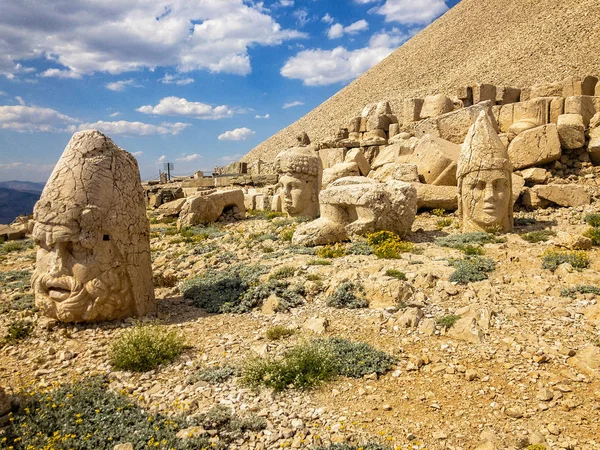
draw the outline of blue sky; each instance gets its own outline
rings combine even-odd
[[[234,161],[274,133],[294,122],[389,54],[409,38],[460,0],[280,0],[259,2],[237,0],[2,0],[0,19],[0,180],[45,181],[74,131],[90,128],[99,129],[138,158],[143,180],[156,176],[164,161],[175,162],[175,174],[184,175]]]

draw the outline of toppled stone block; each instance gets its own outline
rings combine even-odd
[[[513,139],[508,148],[508,153],[511,161],[515,169],[521,169],[529,167],[548,163],[560,159],[562,153],[556,124],[549,124],[543,126],[534,128],[523,132]]]
[[[216,221],[225,213],[231,211],[232,216],[237,219],[241,219],[245,218],[244,192],[239,188],[238,190],[219,191],[211,193],[207,195],[200,195],[188,198],[181,211],[178,223],[178,229],[196,225],[212,223]]]
[[[521,174],[524,179],[526,184],[529,185],[544,184],[548,181],[549,174],[547,170],[542,168],[529,168],[522,171],[521,170]]]
[[[182,198],[163,204],[158,208],[158,212],[164,215],[173,217],[178,216],[183,207],[186,201],[186,198]]]
[[[359,176],[359,166],[354,162],[348,162],[344,163],[339,163],[330,168],[324,170],[322,177],[322,188],[325,189],[328,185],[337,180],[341,178],[352,176]]]
[[[272,196],[270,195],[263,194],[259,194],[256,196],[255,203],[255,209],[261,211],[270,211],[271,209]]]
[[[520,101],[521,90],[516,88],[508,87],[504,86],[502,87],[498,87],[496,93],[496,103],[500,105],[512,104]]]
[[[256,198],[258,194],[254,193],[252,194],[244,194],[244,205],[246,210],[255,210],[256,208]]]
[[[583,95],[588,96],[595,96],[595,89],[598,82],[598,78],[591,76],[587,76],[582,79],[577,76],[571,76],[563,80],[563,89],[562,96],[564,97],[579,96]]]
[[[562,96],[563,88],[562,83],[541,83],[533,86],[531,88],[530,98],[532,99],[540,97],[558,97]]]
[[[464,87],[459,87],[456,92],[456,97],[463,103],[463,107],[468,107],[473,105],[473,90],[471,86],[462,86]]]
[[[362,149],[350,149],[346,155],[345,160],[346,163],[355,163],[358,167],[361,176],[367,176],[371,169],[370,165],[363,152]]]
[[[0,242],[23,239],[27,235],[27,230],[23,228],[19,228],[19,229],[12,227],[8,225],[0,225]]]
[[[508,140],[511,141],[517,136],[525,131],[538,127],[540,125],[536,121],[528,119],[524,119],[513,123],[508,129],[507,133]]]
[[[490,101],[494,105],[496,101],[496,86],[489,84],[475,84],[472,89],[473,95],[473,103],[476,104],[486,101]]]
[[[308,331],[312,332],[316,334],[324,334],[328,330],[329,326],[329,322],[327,318],[313,317],[306,320],[302,327],[304,329]]]
[[[360,132],[361,130],[361,122],[362,118],[360,116],[358,117],[353,118],[348,122],[347,126],[348,132],[351,133]]]
[[[600,165],[600,127],[596,127],[590,131],[589,136],[588,148],[587,148],[590,159],[594,165]]]
[[[434,95],[425,97],[421,111],[421,119],[436,117],[452,111],[454,110],[454,106],[452,100],[443,94]]]
[[[587,96],[573,96],[565,99],[564,110],[564,114],[578,114],[582,116],[583,122],[586,127],[588,127],[591,119],[596,113],[595,97]]]
[[[574,234],[562,231],[559,231],[556,236],[555,243],[557,246],[562,247],[573,250],[589,250],[592,248],[593,244],[591,239],[580,234]]]
[[[393,123],[395,124],[390,124],[390,125],[388,133],[388,137],[391,138],[399,134],[400,130],[400,125],[397,123]]]
[[[404,163],[417,165],[418,170],[421,181],[427,184],[455,186],[457,184],[456,175],[456,166],[460,152],[460,146],[449,141],[429,135],[425,135],[416,147],[414,153],[406,157],[402,162]]]
[[[474,317],[465,317],[460,319],[448,330],[447,335],[450,337],[475,344],[482,342],[483,333]]]
[[[380,182],[385,182],[391,180],[395,180],[409,182],[420,182],[418,172],[417,165],[413,164],[407,164],[389,163],[380,167],[376,170],[370,172],[368,177]]]
[[[375,104],[366,105],[361,114],[366,120],[366,128],[364,131],[369,131],[377,129],[381,129],[387,132],[391,123],[397,123],[397,119],[392,114],[391,108],[388,101],[383,101]]]
[[[455,211],[458,207],[458,190],[456,186],[438,186],[419,183],[411,183],[416,188],[417,196],[417,205],[418,209],[444,209],[448,211]]]
[[[575,149],[582,148],[585,143],[585,128],[582,116],[578,114],[562,114],[558,118],[557,128],[561,145],[565,149]]]
[[[485,101],[470,107],[465,108],[445,114],[436,118],[427,119],[420,122],[415,128],[415,136],[420,137],[429,134],[457,144],[462,144],[471,126],[475,121],[481,111],[485,111],[489,116],[497,130],[497,124],[493,114],[491,101]]]
[[[336,164],[344,162],[346,152],[346,148],[339,147],[341,148],[334,148],[320,149],[318,153],[321,160],[323,169],[330,168]]]
[[[415,122],[421,120],[421,111],[423,106],[424,100],[417,98],[404,100],[403,107],[404,111],[403,118],[405,123],[410,122]]]
[[[539,198],[564,207],[575,207],[589,205],[591,202],[591,195],[585,190],[584,186],[572,184],[549,184],[547,185],[536,185],[531,189],[537,196]]]
[[[400,139],[393,144],[380,149],[378,155],[376,156],[371,164],[371,170],[376,170],[380,167],[386,164],[400,162],[400,157],[413,154],[416,147],[419,142],[419,140],[413,137],[406,139]]]

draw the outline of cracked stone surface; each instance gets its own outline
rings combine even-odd
[[[34,210],[33,237],[39,247],[32,283],[36,304],[44,315],[65,322],[89,322],[116,319],[148,313],[154,309],[154,295],[152,279],[149,238],[149,224],[145,214],[144,199],[137,162],[132,155],[115,145],[110,138],[95,130],[89,130],[74,134],[54,170]]]

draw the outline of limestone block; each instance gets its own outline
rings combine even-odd
[[[346,148],[328,148],[319,150],[319,156],[321,160],[323,169],[329,168],[336,164],[344,162],[346,152]]]
[[[598,96],[595,91],[600,87],[598,84],[598,78],[594,76],[587,76],[583,78],[582,84],[581,95],[590,96]]]
[[[493,105],[492,108],[492,113],[496,121],[496,123],[498,123],[500,114],[502,107],[502,105]]]
[[[564,113],[564,105],[565,99],[561,97],[553,97],[550,103],[549,116],[549,123],[557,123],[558,117]]]
[[[554,242],[557,246],[567,248],[573,250],[589,250],[592,248],[593,244],[591,239],[581,235],[582,234],[575,234],[563,231],[559,231],[556,236]]]
[[[525,185],[525,181],[523,177],[515,173],[511,173],[512,185],[512,194],[513,206],[517,202],[519,198],[524,191]]]
[[[503,86],[497,88],[496,95],[496,103],[502,105],[510,104],[515,103],[520,101],[520,97],[521,91],[520,89],[509,87]]]
[[[260,194],[256,196],[256,205],[255,209],[261,211],[270,211],[271,209],[272,196],[264,194]]]
[[[526,187],[521,198],[521,202],[524,206],[528,208],[535,209],[542,207],[542,201],[532,189]]]
[[[428,133],[456,144],[462,144],[471,126],[475,121],[481,111],[485,111],[488,115],[497,129],[497,124],[492,111],[492,104],[489,100],[470,107],[465,108],[445,114],[436,118],[432,118],[424,120],[417,125],[415,129],[415,136],[421,137]]]
[[[178,216],[184,205],[186,201],[184,197],[161,205],[158,209],[158,211],[166,216]]]
[[[588,152],[590,159],[594,165],[600,165],[600,126],[591,130],[589,134]]]
[[[7,225],[0,225],[0,242],[23,239],[27,235],[27,230],[24,228],[20,228],[18,229],[14,227]]]
[[[400,163],[400,157],[413,154],[416,147],[419,142],[419,140],[413,137],[412,138],[397,141],[396,143],[387,146],[380,150],[377,156],[376,156],[371,164],[371,169],[375,170],[384,165],[390,163]]]
[[[449,211],[455,211],[458,207],[458,190],[456,186],[438,186],[419,183],[412,183],[416,190],[417,194],[417,205],[418,209],[433,209],[440,208]]]
[[[366,120],[366,127],[365,131],[370,131],[376,129],[382,129],[386,131],[388,130],[391,123],[397,123],[392,114],[391,108],[388,101],[383,101],[377,103],[366,105],[361,114]]]
[[[529,120],[533,121],[539,125],[546,125],[549,121],[551,103],[555,97],[537,97],[531,99],[528,101],[514,104],[513,113],[513,122],[524,120]]]
[[[356,132],[360,132],[361,121],[361,117],[355,117],[348,122],[347,128],[349,133]]]
[[[390,138],[399,134],[400,130],[398,122],[390,125],[388,133],[388,137]]]
[[[528,119],[520,120],[514,123],[508,128],[507,135],[509,141],[513,140],[517,136],[523,132],[537,127],[540,125],[536,121]]]
[[[375,170],[370,172],[368,177],[377,181],[384,182],[391,180],[396,180],[408,182],[419,182],[418,170],[416,164],[407,164],[387,163]]]
[[[540,97],[547,97],[562,96],[563,88],[562,83],[541,83],[533,86],[531,88],[530,98],[532,99]]]
[[[405,123],[410,122],[415,122],[421,120],[421,111],[423,106],[424,100],[417,98],[413,98],[404,100],[403,107],[404,111],[403,115],[403,119]]]
[[[426,184],[455,186],[457,182],[456,177],[456,164],[458,160],[460,152],[460,146],[449,141],[429,135],[425,135],[416,147],[414,153],[401,162],[417,165],[420,179]]]
[[[521,89],[521,91],[520,102],[524,102],[530,100],[531,98],[531,87],[525,87]]]
[[[255,210],[256,208],[256,200],[257,194],[255,193],[253,194],[244,194],[244,205],[246,210]]]
[[[573,96],[565,99],[564,114],[578,114],[582,116],[583,122],[586,127],[588,127],[590,123],[591,118],[595,115],[596,111],[596,105],[595,107],[594,97],[588,96]]]
[[[344,177],[355,176],[359,176],[359,166],[354,162],[349,162],[345,163],[339,163],[330,168],[324,170],[322,180],[322,189],[324,189],[330,184],[334,181]]]
[[[279,212],[283,212],[282,203],[282,199],[281,194],[277,194],[272,197],[271,202],[271,211]]]
[[[562,153],[556,124],[549,124],[543,126],[534,128],[523,132],[513,139],[508,148],[508,153],[511,161],[515,169],[521,169],[533,166],[545,164],[560,159]]]
[[[233,190],[219,191],[206,195],[200,195],[193,197],[187,198],[185,204],[182,209],[178,223],[178,229],[196,225],[212,223],[216,221],[226,212],[231,210],[235,218],[240,219],[245,218],[244,192],[240,189]]]
[[[360,133],[359,136],[353,136],[352,138],[344,139],[340,140],[336,142],[336,147],[348,149],[349,148],[359,148],[361,145],[360,141],[361,137]],[[353,135],[355,134],[354,132]]]
[[[558,117],[558,121],[557,128],[562,148],[570,150],[573,149],[577,149],[583,147],[585,143],[585,128],[582,116],[578,114],[563,114]]]
[[[463,107],[468,107],[473,105],[473,90],[471,86],[463,86],[458,88],[456,92],[456,97],[463,102]]]
[[[520,173],[524,179],[526,184],[529,185],[544,184],[548,181],[549,174],[547,170],[542,168],[535,168],[531,168],[525,169]]]
[[[425,97],[421,111],[421,119],[436,117],[452,111],[454,110],[454,106],[452,100],[443,94],[434,95]]]
[[[280,177],[276,174],[263,174],[259,175],[252,175],[251,178],[251,183],[256,186],[260,186],[273,185],[277,183],[279,178]]]
[[[596,112],[596,114],[591,118],[589,126],[590,130],[592,130],[598,127],[600,127],[600,112]]]
[[[355,163],[358,167],[361,176],[367,176],[371,169],[370,165],[368,161],[364,155],[364,152],[360,149],[350,149],[346,155],[345,160],[346,163]]]
[[[483,337],[483,333],[474,317],[465,317],[460,319],[448,330],[447,335],[452,338],[463,340],[467,342],[475,344],[480,343]]]
[[[584,186],[572,184],[548,184],[546,185],[536,185],[531,189],[540,199],[548,201],[564,207],[575,207],[589,205],[591,201],[591,195],[585,190]]]
[[[515,104],[507,104],[501,106],[500,112],[497,119],[499,131],[502,133],[507,133],[510,127],[514,122],[513,115],[514,117],[514,110]]]
[[[473,103],[476,104],[486,101],[491,101],[494,105],[496,101],[496,86],[489,84],[475,84],[472,89],[473,93]]]
[[[582,95],[582,81],[580,77],[574,76],[570,76],[562,81],[563,86],[562,93],[562,97],[578,96]],[[593,94],[585,94],[588,95],[594,95]]]

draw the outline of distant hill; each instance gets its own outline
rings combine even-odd
[[[12,190],[24,192],[41,193],[46,183],[35,182],[21,181],[12,180],[14,181],[0,181],[0,188],[10,189]]]
[[[18,216],[24,214],[32,214],[34,205],[40,197],[41,189],[37,192],[34,192],[23,190],[10,189],[0,186],[0,224],[9,224]],[[33,185],[37,185],[41,183],[30,183]]]

